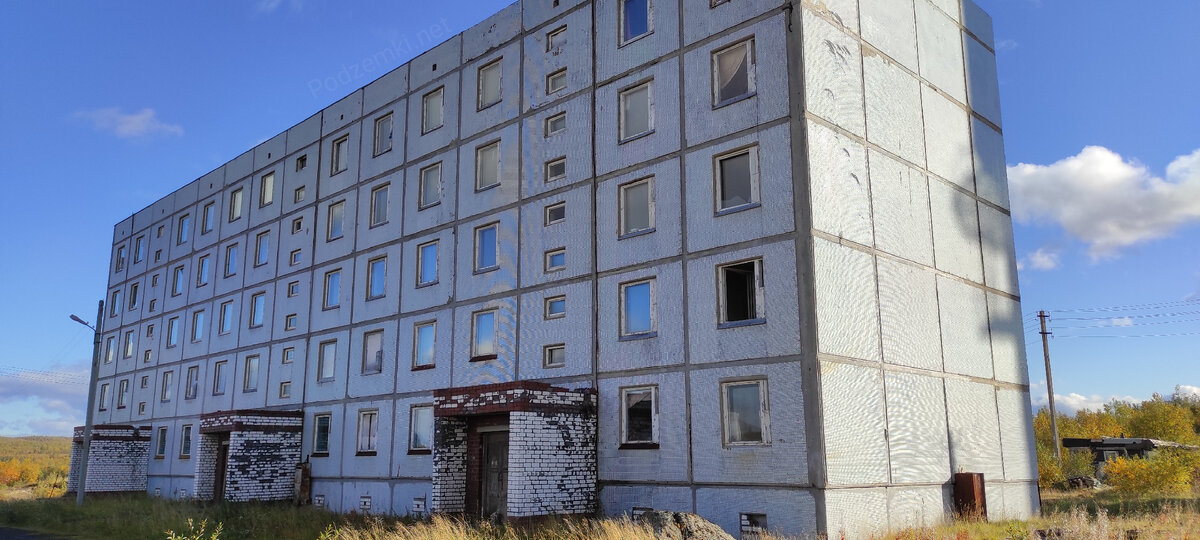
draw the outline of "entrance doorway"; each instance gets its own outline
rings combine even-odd
[[[502,517],[506,515],[507,505],[508,451],[508,431],[494,431],[480,433],[480,441],[482,448],[482,470],[480,492],[480,508],[484,516],[498,514]]]
[[[230,434],[226,432],[217,434],[218,441],[218,447],[215,467],[214,496],[214,500],[219,501],[223,501],[225,497],[226,474],[228,461],[230,440]]]

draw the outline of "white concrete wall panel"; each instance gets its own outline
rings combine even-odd
[[[933,266],[933,241],[927,176],[877,150],[870,150],[869,155],[875,248],[924,265]]]
[[[975,191],[975,183],[970,135],[970,124],[968,112],[928,86],[922,86],[925,128],[924,126],[926,150],[929,171],[971,192]]]
[[[376,396],[394,393],[398,369],[411,367],[411,362],[401,362],[397,355],[397,341],[400,337],[396,322],[391,320],[383,321],[352,328],[349,351],[349,371],[347,395],[354,398],[369,396]],[[380,371],[376,372],[363,370],[366,358],[364,357],[365,333],[383,331],[382,344],[383,358]],[[390,416],[381,416],[381,423],[390,423]],[[408,333],[404,333],[405,339],[412,336]]]
[[[1004,479],[1008,481],[1037,480],[1037,461],[1036,450],[1030,442],[1034,437],[1032,421],[1033,415],[1028,391],[1000,387],[997,391],[997,404],[999,416],[1000,433],[1004,464]]]
[[[595,26],[597,30],[595,45],[596,68],[598,81],[605,81],[619,74],[649,62],[668,51],[678,50],[680,46],[678,3],[670,0],[649,1],[650,11],[650,32],[623,44],[620,43],[619,0],[595,0],[593,9],[596,15]]]
[[[1035,481],[1026,483],[1007,483],[1003,485],[1003,515],[1004,519],[1027,520],[1038,515],[1040,511],[1040,491]]]
[[[867,140],[918,166],[925,166],[925,151],[923,137],[920,82],[897,64],[877,54],[864,56],[864,70]],[[895,0],[887,0],[888,5]]]
[[[815,534],[816,504],[813,495],[807,490],[766,490],[742,488],[708,487],[696,489],[696,512],[732,534],[737,534],[740,529],[740,514],[745,513],[767,514],[768,533],[791,537],[806,537]]]
[[[385,105],[396,101],[408,92],[408,76],[409,64],[404,63],[363,87],[363,113],[367,114],[377,110]],[[401,135],[400,142],[402,142],[403,127],[405,123],[397,122],[393,126],[399,127],[398,131]],[[403,102],[399,105],[403,108]]]
[[[806,6],[804,13],[805,105],[809,112],[817,115],[859,136],[865,136],[865,127],[862,62],[862,48],[858,41],[847,35],[827,21],[813,14]]]
[[[599,434],[597,449],[600,481],[686,482],[688,478],[689,452],[688,425],[680,420],[687,417],[688,397],[685,392],[684,373],[664,373],[644,376],[601,379],[598,389],[600,393],[598,414]],[[658,449],[622,449],[620,431],[622,414],[621,389],[625,387],[656,386],[657,436]],[[659,507],[652,503],[646,506]]]
[[[966,103],[966,93],[964,83],[964,64],[960,37],[961,31],[957,23],[927,0],[915,0],[917,41],[921,76],[938,88],[948,94],[961,103]],[[948,3],[953,4],[956,0],[940,0],[943,4]]]
[[[394,317],[399,314],[399,301],[402,269],[404,261],[401,256],[401,244],[394,243],[384,247],[360,252],[356,257],[353,276],[347,276],[353,283],[352,301],[353,307],[352,314],[354,324],[384,317]],[[383,259],[383,273],[384,291],[383,296],[370,298],[368,274],[371,270],[371,262]]]
[[[453,372],[452,384],[457,387],[499,383],[516,380],[519,359],[517,339],[518,307],[519,302],[516,296],[507,296],[476,304],[459,307],[454,311]],[[485,310],[495,310],[495,352],[496,358],[472,362],[472,344],[473,314]]]
[[[597,330],[599,337],[599,371],[614,371],[683,364],[685,344],[683,337],[683,269],[681,263],[669,263],[600,278],[597,285],[599,292],[599,326]],[[620,284],[652,278],[653,282],[651,298],[655,323],[655,336],[621,340],[620,335],[621,318]]]
[[[513,43],[465,65],[461,72],[462,83],[461,102],[460,136],[467,139],[480,132],[516,118],[520,111],[521,83],[521,47],[519,43]],[[500,102],[488,104],[481,108],[479,100],[479,69],[498,61],[500,66]]]
[[[987,486],[996,486],[1003,478],[1003,467],[1001,459],[1001,445],[994,387],[988,384],[949,378],[945,381],[950,441],[951,470],[955,472],[975,472],[984,473]]]
[[[1004,208],[1009,208],[1009,194],[1004,146],[1002,136],[998,131],[976,118],[972,118],[972,144],[975,166],[975,174],[979,196]]]
[[[692,491],[691,487],[647,484],[643,485],[626,485],[617,484],[601,486],[599,492],[601,511],[604,515],[611,516],[630,515],[634,507],[684,512],[693,512]]]
[[[462,33],[462,56],[464,61],[470,61],[490,52],[513,39],[522,31],[521,7],[530,2],[514,2]]]
[[[352,282],[355,270],[354,259],[343,259],[314,269],[312,276],[312,291],[309,324],[310,331],[318,331],[342,326],[350,324],[353,298],[353,289]],[[325,284],[328,275],[334,271],[339,272],[339,285],[335,295],[333,291],[329,291],[329,299],[326,300]],[[333,305],[333,296],[337,296],[337,304]],[[326,302],[330,303],[330,307],[323,307]]]
[[[825,495],[826,530],[831,538],[868,538],[886,531],[889,524],[887,488],[871,488],[841,489],[826,490]]]
[[[398,100],[365,116],[362,125],[362,139],[359,160],[359,178],[364,179],[373,177],[403,165],[406,161],[405,130],[407,109],[406,100]],[[379,119],[391,114],[391,124],[390,143],[380,142],[382,150],[377,156],[375,139],[376,123]],[[291,193],[284,192],[285,196]]]
[[[413,235],[425,230],[454,221],[456,216],[458,164],[458,152],[454,150],[448,151],[432,155],[413,164],[406,169],[404,185],[404,209],[403,214],[404,226],[403,231],[405,235]],[[421,171],[440,163],[441,179],[437,201],[424,209],[419,206]]]
[[[349,330],[340,331],[310,334],[308,340],[306,377],[303,385],[305,400],[309,402],[318,402],[346,398],[348,366],[352,361],[349,355]],[[335,341],[332,371],[333,375],[332,379],[320,379],[320,366],[321,344]],[[337,448],[331,434],[330,447]],[[336,426],[331,432],[336,431]],[[335,422],[339,420],[335,416]],[[331,360],[326,358],[327,363]]]
[[[319,264],[349,255],[354,251],[357,228],[356,224],[359,219],[360,208],[366,210],[370,201],[362,201],[361,207],[356,191],[351,190],[342,192],[319,203],[316,207],[316,226],[314,232],[316,239],[312,260],[312,264]],[[330,207],[339,203],[343,203],[342,212],[342,237],[330,237]],[[244,254],[251,255],[253,237],[248,237]],[[367,219],[364,215],[363,220]]]
[[[818,328],[819,351],[823,353],[868,360],[878,360],[880,356],[878,314],[874,261],[871,255],[820,239],[814,239],[814,263],[816,278],[816,313]]]
[[[371,143],[370,134],[364,140],[363,133],[363,122],[355,121],[323,138],[318,173],[318,187],[320,198],[322,199],[350,188],[358,181],[360,158],[362,145]],[[335,172],[332,168],[334,143],[343,137],[347,138],[347,161],[345,169]],[[250,199],[250,190],[246,190],[246,198]],[[371,125],[366,131],[370,133]]]
[[[881,371],[877,368],[831,362],[821,362],[823,417],[824,424],[826,475],[828,485],[832,486],[888,483],[889,479],[889,452],[886,434],[887,427],[884,397],[884,383]],[[827,497],[840,490],[827,492]]]
[[[930,201],[933,230],[935,262],[937,268],[978,283],[983,282],[977,203],[972,197],[940,182],[930,181]]]
[[[1011,216],[980,203],[979,210],[983,254],[985,283],[991,287],[1012,294],[1018,294],[1018,277]]]
[[[912,71],[916,71],[918,63],[916,26],[913,0],[860,0],[862,36],[866,41],[893,59],[901,63]]]
[[[596,90],[595,109],[596,123],[595,138],[597,173],[602,175],[640,163],[679,150],[680,146],[680,125],[677,119],[679,112],[680,84],[677,58],[672,58],[648,66],[602,86]],[[650,132],[624,141],[620,140],[619,123],[619,95],[622,91],[651,80],[652,122]],[[648,37],[634,43],[646,44]],[[604,60],[599,60],[599,65],[605,65]]]
[[[940,275],[937,279],[937,294],[941,324],[942,346],[945,368],[947,372],[985,378],[993,378],[992,358],[986,299],[983,290]]]
[[[348,476],[390,478],[390,468],[392,445],[387,443],[394,438],[392,421],[394,400],[372,400],[355,402],[346,404],[345,421],[337,428],[343,431],[340,447],[331,447],[331,454],[342,460],[342,468]],[[376,450],[364,452],[358,451],[359,435],[359,414],[364,411],[377,411],[379,423],[377,427]],[[358,495],[372,495],[372,513],[378,512],[388,507],[383,505],[378,509],[374,508],[376,497],[381,496],[380,491],[386,492],[386,483],[379,483],[379,490],[364,490],[361,481],[354,493],[346,493],[353,498],[350,508],[358,509]]]
[[[964,26],[984,44],[988,47],[994,49],[995,47],[992,21],[991,17],[972,0],[962,0],[963,20]]]
[[[521,294],[520,351],[520,379],[525,380],[590,374],[592,370],[593,345],[594,341],[592,319],[594,313],[591,290],[587,283],[575,283]],[[544,366],[544,348],[549,345],[562,344],[565,348],[565,366]],[[561,318],[546,318],[546,299],[564,295],[566,302],[566,315]]]
[[[1019,301],[1014,300],[989,292],[987,296],[994,368],[997,380],[1019,384],[1028,384],[1029,380],[1024,338],[1025,335]]]
[[[432,234],[416,238],[403,244],[403,253],[396,271],[401,274],[400,311],[410,312],[448,303],[452,301],[456,276],[455,247],[455,230],[447,228]],[[435,282],[418,286],[418,247],[437,240],[437,278]],[[466,230],[462,238],[462,242],[473,242],[472,231]]]
[[[812,220],[814,228],[870,247],[874,243],[873,238],[869,178],[867,172],[867,154],[865,148],[856,141],[822,125],[808,121]]]
[[[456,299],[463,300],[505,292],[517,288],[519,279],[519,247],[518,210],[514,208],[494,214],[485,215],[457,227],[457,255],[454,276],[457,281],[455,291]],[[476,229],[496,223],[496,261],[499,268],[476,273],[475,269],[476,249]],[[439,244],[439,257],[443,249],[450,249],[449,245],[443,246]],[[439,260],[439,272],[442,267]]]
[[[527,112],[542,108],[560,99],[593,85],[592,72],[593,51],[589,45],[593,40],[592,12],[589,8],[574,10],[568,15],[525,37],[523,47],[523,73],[524,81],[523,110]],[[564,89],[552,94],[547,91],[548,75],[566,68],[566,85]],[[558,48],[551,49],[548,44],[548,34],[565,26],[566,44]]]
[[[943,366],[936,282],[935,275],[922,269],[881,257],[878,261],[879,291],[883,359],[886,363],[936,371],[941,371]]]
[[[430,153],[441,149],[449,145],[459,137],[458,131],[460,84],[460,73],[454,73],[436,80],[428,84],[417,85],[418,69],[414,60],[410,65],[410,83],[414,91],[408,98],[407,129],[407,160],[420,159]],[[423,133],[423,111],[424,97],[439,87],[443,88],[443,125]],[[431,72],[433,62],[426,62],[422,68],[421,79],[427,79],[424,73]],[[452,68],[438,63],[439,76]]]
[[[307,334],[309,328],[310,306],[313,298],[320,298],[321,291],[313,288],[312,274],[307,271],[292,275],[287,279],[275,282],[275,304],[271,318],[272,339],[293,338]],[[297,282],[298,293],[294,296],[288,296],[288,287],[293,282]],[[295,315],[295,327],[288,331],[287,320],[288,315]]]
[[[592,228],[595,222],[592,218],[592,194],[589,186],[581,186],[567,192],[537,200],[521,207],[521,229],[522,233],[521,260],[521,286],[531,286],[580,277],[590,274],[593,267],[593,245],[595,233]],[[546,252],[565,249],[566,269],[547,271]],[[565,203],[566,219],[562,222],[546,225],[546,209],[547,205]]]
[[[450,309],[436,311],[402,318],[398,322],[397,336],[398,352],[396,356],[397,369],[396,392],[401,393],[423,391],[451,387],[450,378],[452,366],[455,327],[454,314]],[[434,368],[414,369],[415,325],[435,322],[434,343]],[[425,401],[432,402],[431,397]]]
[[[896,484],[915,483],[942,483],[950,481],[949,453],[943,378],[896,372],[890,372],[885,375],[889,451],[891,468],[891,482]]]
[[[390,514],[392,490],[388,482],[355,481],[343,483],[341,505],[342,511],[347,512],[353,511],[361,514],[378,515]],[[365,456],[358,458],[355,462],[355,467],[359,467],[363,463],[372,463],[380,461],[383,457],[377,456]],[[371,506],[369,510],[360,509],[363,496],[370,497]],[[386,462],[383,466],[386,470]]]
[[[1002,126],[998,78],[995,54],[970,36],[963,36],[966,59],[967,93],[970,105],[972,109],[997,126]]]
[[[894,531],[912,528],[934,527],[946,523],[951,517],[951,498],[946,496],[947,489],[941,486],[907,486],[888,488],[888,503],[889,527]]]
[[[672,159],[643,167],[635,171],[597,183],[596,207],[597,269],[603,271],[634,265],[656,259],[680,254],[682,250],[681,182],[679,160]],[[619,208],[620,186],[646,178],[652,178],[653,226],[651,232],[620,237]]]
[[[536,196],[542,193],[589,180],[594,176],[591,139],[593,118],[591,111],[591,92],[586,92],[568,100],[540,109],[537,113],[524,119],[521,128],[522,142],[521,195],[526,198]],[[561,158],[566,160],[566,178],[547,182],[546,163]],[[546,119],[565,112],[567,126],[565,131],[550,135],[546,133]]]
[[[457,217],[463,219],[519,201],[520,196],[520,163],[521,162],[519,124],[511,124],[497,132],[494,132],[459,147],[457,190]],[[477,189],[478,149],[499,142],[499,161],[498,172],[499,184],[482,189]],[[443,181],[453,181],[443,174]]]

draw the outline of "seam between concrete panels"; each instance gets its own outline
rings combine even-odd
[[[686,181],[687,177],[686,157],[687,142],[686,133],[687,105],[685,79],[685,53],[680,47],[677,59],[677,84],[680,156],[678,160],[679,174],[677,182],[680,196],[680,242],[682,257],[680,263],[681,271],[682,309],[683,363],[686,367],[690,362],[691,343],[689,338],[690,330],[689,288],[688,269],[687,263],[689,258]],[[684,385],[685,431],[687,452],[686,461],[686,478],[692,486],[690,490],[692,510],[695,513],[697,506],[697,491],[694,485],[694,451],[692,421],[692,390],[690,370],[685,370],[683,376]],[[677,40],[682,44],[684,36],[683,12],[684,14],[683,0],[676,3]]]
[[[884,363],[881,367],[878,362],[824,353],[819,353],[822,362],[828,362],[867,367],[875,367],[880,368],[885,372],[901,373],[933,377],[949,380],[957,380],[984,384],[1000,388],[1011,389],[1028,392],[1029,384],[1012,383],[992,378],[987,378],[942,371],[937,371],[896,364]]]

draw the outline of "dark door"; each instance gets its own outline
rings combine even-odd
[[[229,434],[219,434],[219,443],[215,467],[214,500],[223,502],[225,494],[226,475],[229,447]]]
[[[484,516],[490,516],[494,514],[505,515],[507,507],[508,432],[486,432],[481,434],[481,441],[483,452],[483,461],[481,499],[480,507]]]

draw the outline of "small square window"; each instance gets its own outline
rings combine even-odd
[[[161,261],[162,255],[162,250],[160,249],[155,251],[154,260],[156,263]]]
[[[712,61],[713,65],[713,106],[717,107],[737,101],[755,94],[755,77],[754,40],[750,39],[713,53]]]
[[[653,32],[653,23],[651,14],[652,0],[620,0],[620,46]]]
[[[441,179],[441,163],[439,162],[421,169],[419,173],[420,180],[418,198],[418,202],[419,210],[434,206],[440,202]]]
[[[440,87],[422,96],[422,134],[427,133],[443,126],[443,121],[444,87]]]
[[[285,381],[280,383],[279,390],[279,398],[284,399],[291,397],[291,382]]]
[[[500,142],[496,141],[491,143],[479,146],[476,150],[475,163],[476,167],[475,176],[475,188],[477,192],[500,184]]]
[[[543,368],[553,368],[565,366],[565,344],[555,344],[553,345],[548,345],[543,348]]]
[[[285,364],[294,362],[295,356],[295,347],[287,347],[282,350],[282,358],[281,363]]]
[[[767,389],[765,380],[756,380],[725,382],[721,384],[722,415],[724,439],[725,445],[758,445],[769,444]]]
[[[295,163],[295,171],[298,172],[306,168],[307,164],[307,155],[305,154],[296,158]],[[298,191],[302,191],[303,188],[298,188]],[[299,200],[295,201],[299,203]]]
[[[156,299],[151,299],[148,304],[148,311],[150,312],[154,312],[156,311],[157,301]]]
[[[139,402],[138,407],[138,414],[140,415],[144,415],[145,413],[146,406],[146,402]]]
[[[547,75],[546,86],[547,95],[551,95],[564,90],[567,85],[567,70],[564,68]]]
[[[294,203],[299,203],[304,200],[306,195],[306,191],[304,186],[299,186],[294,191]],[[301,157],[304,158],[304,156]]]
[[[496,342],[496,310],[475,312],[472,316],[472,330],[471,361],[494,359],[497,351]]]
[[[566,44],[567,40],[566,26],[561,26],[551,31],[546,34],[547,52],[555,52],[560,51],[562,47]]]
[[[479,68],[478,73],[477,104],[477,109],[481,110],[496,104],[502,100],[501,83],[501,67],[500,58]]]
[[[644,387],[622,388],[620,392],[621,402],[620,442],[622,446],[629,445],[636,447],[647,445],[656,445],[658,432],[657,413],[657,386],[646,386]]]
[[[291,232],[294,234],[299,233],[303,228],[303,217],[298,217],[293,219],[291,223]]]
[[[331,176],[347,170],[349,159],[349,136],[345,135],[333,141],[331,150],[330,171]]]
[[[141,389],[145,389],[149,387],[149,376],[143,376],[140,381],[140,387]]]
[[[558,249],[545,252],[544,270],[546,273],[564,270],[566,267],[566,254],[565,249]]]
[[[151,286],[154,287],[158,286],[159,282],[159,274],[154,274],[151,279]]]
[[[750,147],[714,157],[716,184],[716,213],[738,209],[749,208],[759,202],[759,176],[757,147]]]
[[[545,213],[544,224],[547,226],[565,221],[566,213],[565,202],[561,202],[555,204],[549,205],[545,207]]]
[[[558,133],[565,131],[566,127],[566,113],[564,112],[546,118],[544,128],[544,137],[549,137]]]
[[[146,337],[153,337],[154,335],[155,326],[154,324],[150,324],[146,326],[146,331],[145,333]]]
[[[544,319],[555,319],[565,317],[566,311],[566,297],[562,295],[545,298],[544,304]]]
[[[373,156],[377,156],[392,150],[393,126],[393,116],[390,112],[374,120],[374,131]]]
[[[143,363],[147,363],[151,362],[152,356],[152,350],[148,349],[144,351],[143,356]]]
[[[285,316],[285,331],[291,331],[296,329],[297,325],[297,314],[289,314]]]
[[[619,95],[619,133],[620,143],[654,131],[653,115],[652,82],[647,82],[622,91]]]
[[[300,287],[300,281],[293,281],[288,283],[287,288],[287,297],[293,297],[298,296]]]
[[[296,249],[291,252],[289,256],[289,263],[292,267],[301,263],[302,257],[302,249]]]
[[[559,158],[545,163],[545,183],[561,180],[566,177],[566,158]]]

